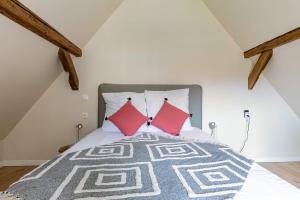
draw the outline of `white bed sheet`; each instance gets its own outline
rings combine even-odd
[[[300,200],[300,190],[295,187],[259,165],[254,163],[252,167],[241,191],[235,196],[234,200]],[[108,144],[119,141],[124,138],[127,138],[123,134],[115,132],[105,132],[101,129],[97,129],[85,137],[78,143],[74,145],[68,150],[63,153],[66,154],[72,152],[81,150],[95,146]],[[182,132],[180,135],[186,139],[195,139],[203,142],[218,143],[218,141],[206,133],[195,127],[193,130]],[[167,133],[154,133],[153,134],[164,135]]]

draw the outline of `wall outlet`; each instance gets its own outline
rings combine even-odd
[[[88,101],[89,100],[89,96],[87,94],[83,94],[82,97],[83,100]]]
[[[244,115],[244,118],[250,117],[250,111],[249,110],[245,110],[243,111]]]
[[[82,114],[82,118],[85,119],[89,118],[88,117],[88,113],[87,112],[83,112]]]

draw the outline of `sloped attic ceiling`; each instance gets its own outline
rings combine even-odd
[[[299,13],[300,4],[300,0],[286,0],[282,1],[266,0],[228,0],[224,1],[218,0],[204,0],[204,1],[208,7],[241,48],[244,51],[256,46],[261,43],[271,39],[296,28],[300,26],[300,11]],[[300,116],[300,91],[299,87],[300,83],[300,59],[299,55],[300,49],[300,40],[298,40],[275,49],[274,48],[273,56],[263,73],[277,91],[285,100],[298,116]],[[255,62],[256,58],[252,60]]]
[[[34,103],[56,78],[62,70],[57,54],[58,48],[50,43],[0,14],[0,25],[1,29],[0,36],[0,123],[0,140],[3,139],[31,107]],[[123,0],[28,0],[21,0],[22,3],[38,15],[73,42],[82,48],[99,28],[109,17],[112,13],[120,4]],[[80,68],[85,66],[76,66]]]

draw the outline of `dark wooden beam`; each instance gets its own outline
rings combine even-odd
[[[69,73],[69,83],[73,91],[74,90],[79,90],[79,80],[73,63],[70,55],[67,51],[61,48],[60,47],[58,54],[61,62],[65,71]]]
[[[300,27],[289,32],[279,36],[273,39],[263,43],[249,50],[244,52],[244,56],[245,58],[249,58],[253,56],[261,53],[265,51],[270,50],[276,47],[280,46],[298,39],[300,39]]]
[[[271,58],[273,54],[273,50],[271,49],[266,51],[261,54],[257,62],[251,72],[248,78],[248,88],[250,91],[254,87],[256,83],[259,78],[260,75],[265,68]]]
[[[68,51],[74,55],[78,57],[82,56],[82,50],[57,31],[42,19],[22,4],[16,0],[0,0],[0,12],[4,15],[17,23],[42,37],[55,45]]]

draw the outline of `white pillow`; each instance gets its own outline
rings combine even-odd
[[[185,112],[190,113],[189,110],[189,90],[188,88],[186,89],[182,89],[166,91],[145,91],[146,104],[147,108],[148,117],[150,117],[154,118],[161,108],[165,100],[165,98],[167,98],[169,103]],[[188,118],[183,125],[181,131],[191,130],[193,128],[191,125],[190,118]],[[161,130],[151,125],[148,128],[148,132],[161,132]]]
[[[146,107],[146,105],[144,93],[126,92],[121,92],[119,93],[102,93],[103,96],[106,104],[106,108],[105,117],[109,117],[110,116],[116,112],[127,102],[129,97],[131,98],[132,105],[140,112],[145,116],[147,116]],[[107,120],[104,119],[103,123],[102,128],[104,131],[115,132],[121,132],[118,127],[114,125],[111,121]],[[147,129],[147,123],[146,123],[140,127],[138,131],[146,131]]]

